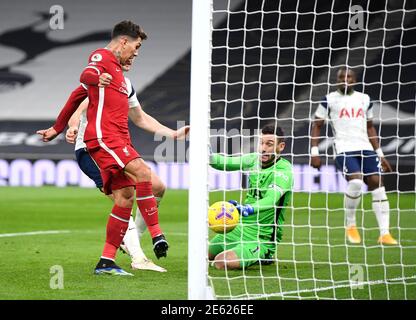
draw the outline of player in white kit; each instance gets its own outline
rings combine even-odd
[[[347,188],[344,198],[344,204],[346,216],[346,234],[349,242],[356,244],[362,241],[356,225],[356,211],[361,199],[363,185],[365,182],[372,194],[372,208],[375,213],[380,232],[378,243],[383,244],[394,245],[398,242],[393,238],[389,231],[390,208],[382,177],[382,172],[391,172],[392,168],[381,150],[376,131],[372,123],[373,113],[372,104],[368,95],[353,90],[356,80],[356,76],[353,70],[343,67],[338,70],[337,77],[337,90],[328,94],[324,97],[316,110],[311,132],[311,165],[315,168],[320,168],[321,164],[318,146],[321,129],[326,119],[331,125],[335,140],[336,165],[343,173],[348,182]]]

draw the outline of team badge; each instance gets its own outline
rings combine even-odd
[[[91,58],[91,61],[95,61],[97,62],[102,60],[102,55],[98,53],[94,54]]]

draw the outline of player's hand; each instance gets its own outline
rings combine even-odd
[[[98,87],[104,87],[110,84],[112,79],[112,77],[111,75],[107,73],[104,73],[99,76],[99,82]]]
[[[70,127],[66,132],[65,138],[68,143],[74,144],[76,140],[78,132],[78,128],[76,127]]]
[[[319,169],[321,166],[321,160],[319,156],[312,156],[311,159],[311,166],[314,168]]]
[[[385,172],[391,172],[393,171],[391,166],[389,162],[386,158],[383,157],[379,160],[381,160],[381,165],[384,173]]]
[[[186,140],[184,139],[188,136],[190,129],[190,127],[191,126],[187,125],[175,131],[173,135],[173,139],[178,140]]]
[[[44,142],[48,142],[52,140],[58,136],[58,134],[56,130],[52,127],[51,127],[47,129],[38,130],[36,133],[42,136],[42,141]]]
[[[250,215],[254,214],[254,208],[250,205],[245,205],[237,204],[239,203],[235,200],[229,200],[228,202],[234,205],[242,216],[245,217],[246,217]]]

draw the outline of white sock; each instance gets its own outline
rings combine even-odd
[[[389,233],[389,215],[390,211],[389,202],[385,191],[385,187],[381,187],[372,191],[372,200],[373,198],[372,207],[375,213],[378,224],[380,231],[380,235],[382,236]]]
[[[141,213],[138,207],[136,210],[135,224],[136,226],[136,237],[137,235],[138,239],[141,239],[142,235],[143,235],[147,228],[147,226]]]
[[[147,226],[141,213],[138,207],[136,210],[136,214],[135,221],[137,233],[138,238],[141,239],[142,235],[143,235],[147,228]],[[157,204],[158,208],[162,198],[160,197],[155,197]]]
[[[351,179],[348,183],[346,192],[344,196],[344,205],[346,216],[346,223],[347,227],[356,226],[356,210],[361,200],[363,181],[359,179]]]
[[[140,240],[140,239],[137,235],[136,225],[134,221],[132,216],[130,216],[128,227],[128,228],[125,235],[123,239],[123,241],[126,246],[128,251],[129,251],[131,258],[135,260],[139,260],[146,259],[146,257],[141,247]]]

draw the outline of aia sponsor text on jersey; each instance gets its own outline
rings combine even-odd
[[[344,107],[340,110],[339,117],[340,118],[344,118],[342,117],[349,118],[357,118],[361,117],[364,118],[364,113],[363,108],[357,108],[359,109],[352,108],[348,108]]]

